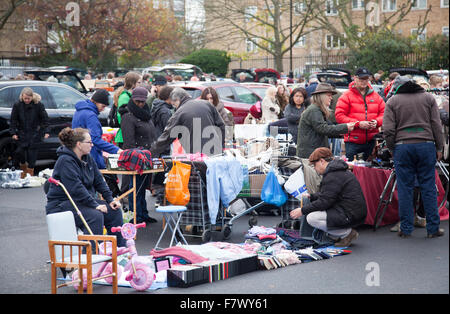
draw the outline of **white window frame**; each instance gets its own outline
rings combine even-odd
[[[352,0],[352,5],[351,3],[352,10],[356,11],[357,10],[363,10],[365,6],[365,0],[356,0]],[[354,2],[356,1],[356,8],[354,5],[355,3]]]
[[[421,34],[417,34],[418,29],[416,28],[412,28],[411,31],[411,35],[416,36],[416,39],[419,41],[425,41],[426,39],[426,27]]]
[[[160,7],[160,0],[152,0],[153,4],[153,8],[155,9],[159,9]]]
[[[293,4],[293,11],[294,15],[298,16],[303,14],[306,10],[306,6],[305,1],[298,1],[294,3]]]
[[[254,16],[257,14],[257,10],[258,10],[257,6],[246,6],[244,16],[245,22],[249,22],[253,17]]]
[[[325,15],[328,16],[335,16],[338,14],[337,9],[338,3],[339,5],[338,0],[326,0],[325,5]],[[335,5],[334,3],[336,3],[336,7]]]
[[[447,37],[449,37],[449,26],[446,26],[442,27],[442,34]]]
[[[341,49],[346,48],[346,44],[341,42],[340,38],[332,34],[327,34],[325,37],[325,47],[330,50],[333,49]],[[331,41],[332,45],[331,47],[327,44]],[[334,44],[335,42],[337,45],[336,47]],[[330,41],[329,39],[330,37]]]
[[[257,48],[256,44],[252,41],[250,39],[246,38],[245,40],[246,50],[247,53],[255,53],[257,52]],[[249,48],[250,46],[250,50]]]
[[[24,26],[24,31],[28,32],[37,31],[38,31],[38,20],[34,19],[25,19]]]
[[[411,0],[413,3],[412,10],[423,10],[427,9],[427,0]],[[418,6],[418,5],[422,4],[422,6]],[[415,5],[414,3],[415,1]]]
[[[38,45],[34,44],[25,44],[25,56],[31,56],[40,54],[40,47]]]
[[[301,36],[297,42],[298,43],[295,43],[293,47],[296,48],[304,48],[306,45],[306,35],[302,35],[304,36]]]
[[[449,0],[442,0],[440,1],[441,3],[440,7],[443,8],[449,8]],[[447,4],[445,4],[445,1],[447,1]]]
[[[382,11],[385,12],[393,12],[397,11],[397,0],[382,0]]]

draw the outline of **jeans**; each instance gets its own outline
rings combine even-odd
[[[136,176],[136,187],[137,191],[136,198],[136,217],[137,221],[143,221],[149,218],[147,207],[146,198],[146,189],[149,184],[149,175],[142,175]],[[130,210],[134,211],[133,204],[133,192],[128,197]],[[129,184],[130,190],[133,186],[133,180],[130,180],[130,186]]]
[[[437,205],[437,192],[435,184],[435,175],[436,151],[434,143],[425,143],[405,144],[396,145],[394,151],[394,164],[396,173],[398,194],[400,226],[402,232],[407,235],[413,231],[414,227],[414,219],[413,196],[416,177],[420,187],[420,191],[423,202],[427,225],[426,227],[429,234],[433,234],[437,232],[440,224],[440,218]]]
[[[358,153],[363,153],[363,160],[367,160],[368,158],[372,153],[373,149],[375,146],[375,140],[372,140],[364,144],[358,144],[350,142],[345,142],[346,157],[349,161],[353,161],[355,155],[360,154]]]

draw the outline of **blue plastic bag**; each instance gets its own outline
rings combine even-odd
[[[269,204],[275,205],[275,206],[279,207],[286,203],[288,198],[282,187],[279,183],[273,168],[268,172],[268,173],[264,182],[263,187],[261,193],[261,200]]]

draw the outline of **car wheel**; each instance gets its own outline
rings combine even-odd
[[[9,168],[14,165],[13,155],[16,149],[17,149],[17,145],[13,139],[9,137],[5,137],[1,139],[0,140],[0,169]]]

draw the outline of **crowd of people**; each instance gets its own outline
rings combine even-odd
[[[381,83],[379,74],[372,75],[367,68],[358,68],[347,91],[340,94],[332,84],[313,80],[306,86],[296,86],[291,92],[282,84],[268,88],[261,105],[260,122],[287,129],[297,147],[297,155],[302,161],[306,184],[311,201],[306,207],[292,212],[293,219],[307,214],[310,224],[326,231],[339,228],[335,233],[337,243],[348,245],[358,236],[353,228],[365,214],[364,197],[354,177],[348,177],[347,170],[342,161],[335,161],[330,146],[333,138],[343,139],[346,159],[351,162],[359,154],[363,160],[371,159],[376,144],[374,136],[381,131],[393,156],[398,182],[400,223],[399,236],[408,237],[413,229],[415,218],[411,208],[414,185],[419,185],[427,205],[425,209],[426,226],[429,237],[441,236],[443,232],[439,227],[439,217],[434,182],[435,178],[434,165],[442,156],[444,141],[443,129],[448,133],[448,97],[426,92],[435,88],[442,88],[444,83],[439,77],[431,77],[429,82],[418,82],[394,73],[389,78],[381,95],[372,88],[371,82]],[[193,99],[187,91],[179,87],[168,85],[166,77],[158,76],[151,79],[134,72],[124,75],[123,86],[117,87],[113,98],[119,129],[112,144],[102,139],[102,128],[98,116],[109,104],[109,93],[103,89],[96,90],[91,98],[77,103],[71,127],[63,130],[59,136],[62,143],[53,176],[68,186],[71,195],[76,195],[75,200],[95,226],[96,232],[102,232],[99,226],[105,225],[109,234],[111,225],[121,225],[121,217],[114,213],[121,205],[113,199],[114,178],[104,183],[98,170],[106,168],[103,152],[119,154],[125,149],[148,149],[153,157],[170,154],[172,144],[177,138],[186,153],[201,153],[215,155],[222,153],[226,140],[232,140],[234,121],[232,114],[225,108],[214,88],[206,88],[199,99]],[[11,124],[11,133],[22,149],[20,164],[32,170],[36,159],[35,146],[46,135],[47,118],[44,107],[30,88],[22,90],[18,103],[14,105]],[[144,191],[150,184],[163,185],[164,176],[138,176],[138,186],[144,187],[137,192],[137,222],[156,222],[148,214]],[[47,213],[72,209],[59,187],[52,186],[47,195],[48,200]],[[119,191],[130,189],[131,180],[124,175]],[[352,204],[342,203],[342,195],[358,195]],[[349,186],[344,185],[338,190],[333,185],[337,182],[348,182]],[[105,201],[96,200],[95,192],[101,193]],[[76,223],[83,229],[81,222]]]

